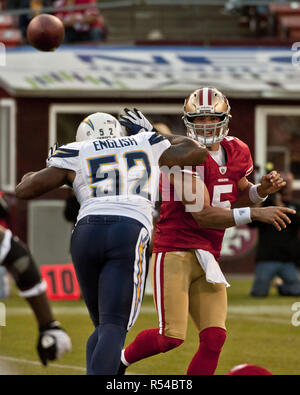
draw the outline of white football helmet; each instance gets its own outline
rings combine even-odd
[[[124,136],[124,133],[121,125],[117,119],[111,115],[106,113],[98,112],[90,115],[83,120],[80,124],[77,130],[76,137],[77,142],[88,140],[100,139],[117,138]]]
[[[217,88],[205,87],[196,90],[189,95],[184,104],[184,114],[183,119],[187,129],[187,135],[197,140],[206,146],[210,146],[216,143],[221,142],[228,133],[228,124],[231,117],[230,112],[230,106],[226,97]],[[200,124],[194,123],[194,118],[202,116],[211,116],[218,117],[219,121],[215,123],[205,124],[206,123]]]

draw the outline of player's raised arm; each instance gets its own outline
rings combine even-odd
[[[171,143],[171,147],[164,151],[160,158],[159,163],[160,166],[164,166],[171,167],[176,165],[181,167],[188,166],[195,166],[203,164],[208,154],[207,149],[197,141],[191,138],[184,136],[170,135],[159,133],[160,137],[166,138]],[[132,135],[142,132],[157,132],[147,118],[137,109],[131,110],[124,108],[125,115],[120,115],[120,123],[126,128],[128,133]]]
[[[207,149],[200,144],[193,140],[189,138],[182,138],[179,143],[173,144],[165,151],[164,151],[159,160],[159,166],[166,166],[170,167],[174,166],[178,166],[182,167],[187,166],[196,166],[200,165],[204,163],[207,157],[208,153]],[[167,137],[173,137],[172,135]]]
[[[42,169],[36,172],[30,172],[24,175],[21,181],[17,186],[15,192],[17,197],[21,199],[30,199],[38,197],[65,184],[72,184],[76,175],[76,171],[71,170],[72,168],[72,160],[77,159],[79,150],[75,149],[70,148],[71,144],[58,148],[56,143],[49,151],[48,157],[46,161],[47,168]],[[49,166],[54,157],[59,157],[62,162],[61,164]]]

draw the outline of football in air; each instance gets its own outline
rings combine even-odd
[[[42,14],[33,18],[30,22],[27,29],[27,38],[29,43],[35,48],[41,51],[55,51],[61,44],[64,38],[65,33],[64,28],[62,21],[58,18],[52,15],[46,14]]]

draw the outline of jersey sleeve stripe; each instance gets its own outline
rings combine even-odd
[[[77,157],[79,154],[79,150],[69,149],[63,148],[65,149],[60,149],[56,150],[52,156],[53,157],[58,157],[62,158],[67,157]]]
[[[245,176],[247,176],[252,173],[253,169],[253,164],[246,172]]]
[[[152,135],[149,139],[150,146],[151,145],[153,145],[160,142],[164,140],[164,137],[159,135],[156,133]]]

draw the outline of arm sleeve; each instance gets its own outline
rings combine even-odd
[[[79,154],[80,150],[80,146],[76,143],[69,143],[71,144],[64,145],[58,148],[47,161],[47,167],[54,167],[71,170],[75,171],[79,170],[80,166],[80,158]]]
[[[146,133],[147,137],[145,138],[147,138],[152,150],[154,158],[158,162],[160,157],[164,151],[170,147],[171,143],[164,137],[155,132],[148,132]]]

